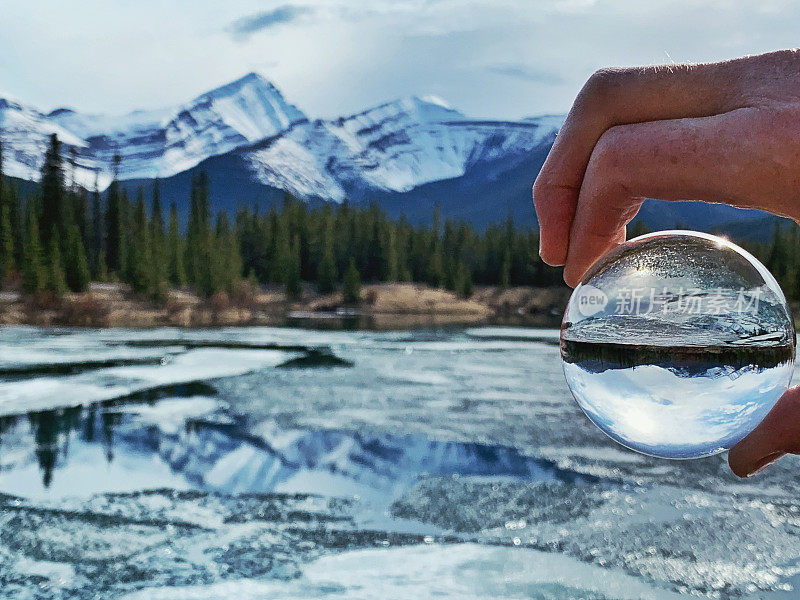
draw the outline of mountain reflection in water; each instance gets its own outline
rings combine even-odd
[[[107,466],[131,456],[141,459],[137,462],[127,461],[138,469],[151,469],[151,459],[163,462],[184,487],[221,492],[269,492],[278,488],[295,492],[322,493],[350,492],[357,488],[384,496],[385,504],[423,475],[467,475],[501,477],[507,476],[539,481],[598,482],[598,478],[558,469],[552,461],[527,457],[512,448],[480,444],[429,440],[421,436],[317,430],[283,430],[269,421],[250,423],[243,417],[233,417],[214,399],[213,388],[205,383],[165,387],[111,402],[34,412],[24,415],[0,417],[0,449],[16,457],[16,462],[3,461],[6,475],[34,458],[41,473],[42,494],[48,490],[62,471],[69,473],[75,447],[95,448],[96,480],[91,487],[94,493],[117,491],[98,457],[102,456]],[[82,480],[59,482],[66,495],[83,495]],[[194,416],[198,404],[206,410],[204,415]],[[4,486],[6,494],[15,491]],[[302,483],[295,481],[303,473]]]

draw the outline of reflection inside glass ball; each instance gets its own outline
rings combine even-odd
[[[699,458],[729,449],[760,422],[788,387],[793,372],[795,332],[787,302],[776,280],[756,258],[723,238],[687,231],[669,231],[642,236],[622,244],[596,262],[575,289],[566,308],[561,330],[561,351],[564,373],[572,394],[589,418],[610,437],[627,447],[646,454],[668,458]]]

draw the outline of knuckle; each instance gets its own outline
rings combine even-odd
[[[604,101],[617,94],[629,78],[629,72],[627,69],[615,68],[603,68],[594,72],[586,82],[579,95],[584,100],[595,103]]]
[[[532,193],[534,205],[538,208],[544,207],[554,203],[557,199],[560,190],[564,188],[559,184],[557,179],[554,179],[545,167],[539,174],[535,180],[532,187]]]
[[[589,163],[589,168],[594,176],[598,176],[603,180],[610,180],[612,175],[616,174],[621,166],[623,161],[622,156],[624,149],[624,143],[621,127],[616,126],[608,129],[601,135],[592,152]]]

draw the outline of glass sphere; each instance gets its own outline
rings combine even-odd
[[[572,293],[561,326],[561,353],[564,373],[572,394],[589,419],[614,440],[631,449],[663,458],[698,458],[722,452],[737,443],[763,419],[789,385],[793,373],[795,332],[788,304],[776,280],[756,258],[728,240],[703,233],[668,230],[635,238],[608,252],[592,266]]]

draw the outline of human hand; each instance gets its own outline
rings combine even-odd
[[[564,280],[574,287],[593,262],[609,249],[625,240],[625,226],[637,213],[645,197],[669,200],[698,200],[727,203],[739,207],[761,209],[800,220],[800,50],[788,50],[719,63],[601,70],[593,75],[580,92],[533,187],[533,198],[540,226],[540,255],[547,264],[564,266]],[[739,477],[751,476],[786,453],[800,453],[800,387],[788,390],[758,427],[729,451],[729,465]]]
[[[601,254],[625,240],[625,225],[636,215],[645,197],[669,200],[700,200],[766,210],[785,217],[800,218],[800,50],[791,50],[711,64],[600,70],[591,77],[580,92],[533,187],[533,196],[540,227],[540,255],[547,264],[564,266],[564,280],[573,287]]]

